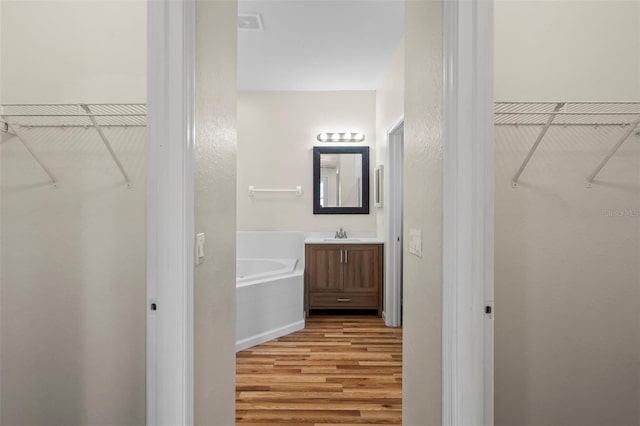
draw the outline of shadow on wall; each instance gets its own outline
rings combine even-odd
[[[58,130],[57,139],[33,137],[31,143],[61,180],[55,190],[39,166],[15,138],[3,141],[1,154],[2,210],[2,424],[88,424],[100,421],[111,424],[143,424],[145,416],[145,312],[140,307],[145,305],[145,193],[144,130],[129,129],[132,139],[122,145],[115,144],[134,181],[133,189],[127,189],[116,167],[103,146],[84,139],[87,134],[83,129]]]

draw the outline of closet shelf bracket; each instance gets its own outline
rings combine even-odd
[[[619,139],[596,168],[587,178],[586,188],[591,188],[593,181],[599,173],[605,166],[608,162],[615,154],[618,150],[629,138],[637,129],[640,124],[640,115],[635,121],[630,124],[628,128]]]
[[[533,145],[528,153],[520,167],[514,176],[512,180],[512,187],[517,188],[518,186],[518,181],[521,175],[528,164],[539,145],[544,137],[551,126],[556,116],[565,105],[565,101],[560,103],[557,103],[554,109],[550,114],[547,121],[542,129]]]
[[[108,139],[104,133],[102,128],[96,120],[88,104],[80,104],[81,108],[88,114],[88,117],[110,154],[112,158],[118,167],[126,182],[128,188],[130,189],[132,186],[130,178],[110,143]]]
[[[6,132],[10,134],[19,140],[25,148],[38,164],[47,175],[51,181],[54,188],[58,188],[58,180],[55,176],[50,170],[43,162],[40,157],[33,149],[30,145],[16,130],[11,124],[5,122],[6,126]]]

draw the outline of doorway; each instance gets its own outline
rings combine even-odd
[[[145,421],[145,280],[146,178],[146,126],[147,24],[146,1],[108,1],[0,2],[0,170],[0,341],[0,425],[115,424],[142,425]]]
[[[401,79],[404,2],[385,1],[373,2],[334,1],[284,2],[239,0],[238,5],[238,62],[236,246],[238,275],[241,281],[236,292],[236,395],[236,422],[287,422],[290,417],[311,419],[308,407],[323,407],[326,390],[336,395],[348,395],[352,387],[379,391],[378,402],[352,400],[348,406],[337,400],[331,410],[337,417],[358,411],[360,416],[385,415],[386,422],[400,423],[401,413],[402,330],[387,328],[381,316],[384,294],[383,246],[386,232],[377,217],[383,210],[370,208],[373,170],[382,163],[377,147],[386,143],[386,128],[393,122],[380,120],[377,113],[387,105],[377,94],[390,78]],[[262,277],[244,271],[259,263],[270,264],[276,259],[289,259],[295,265],[291,273]],[[273,350],[271,367],[264,368],[259,355]],[[361,371],[357,366],[376,361],[379,372]],[[289,413],[276,413],[263,407],[273,407],[275,397]],[[369,341],[364,331],[354,336],[352,330],[376,328]],[[307,393],[301,405],[294,388]],[[374,384],[376,380],[391,383],[385,390]],[[262,374],[255,378],[255,371],[272,371],[278,376]],[[341,228],[347,235],[342,239],[333,238]],[[342,351],[347,348],[357,349],[352,355]],[[389,114],[393,121],[402,110]],[[311,242],[319,234],[321,243]],[[331,365],[333,352],[338,359]]]
[[[404,119],[402,118],[387,132],[388,148],[388,166],[386,175],[387,201],[388,205],[386,247],[385,306],[385,324],[390,327],[398,327],[402,325],[403,242],[403,156],[404,134]]]
[[[408,164],[405,172],[413,171],[417,176],[407,175],[407,179],[414,187],[425,181],[415,172],[426,169],[438,171],[442,152],[438,148],[458,139],[476,142],[476,138],[463,138],[467,134],[479,135],[477,131],[470,133],[472,128],[477,130],[481,124],[492,120],[474,112],[487,110],[484,104],[490,93],[491,84],[484,84],[486,77],[469,80],[470,75],[475,76],[479,70],[486,70],[491,61],[484,55],[477,56],[478,51],[491,51],[490,40],[485,39],[491,35],[491,2],[486,4],[447,2],[407,2],[412,10],[407,15],[413,22],[409,46],[413,52],[418,52],[425,47],[424,40],[430,40],[435,47],[428,58],[419,57],[419,64],[414,60],[407,62],[410,66],[438,63],[440,56],[438,49],[444,45],[445,78],[440,80],[436,74],[427,84],[424,80],[430,76],[429,72],[408,74],[418,90],[409,92],[413,97],[408,104],[416,114],[410,114],[407,127],[410,136],[404,146],[408,158],[415,160]],[[475,294],[471,298],[468,292],[451,292],[451,299],[440,299],[439,280],[431,280],[425,286],[425,272],[429,266],[436,276],[440,270],[438,257],[441,250],[435,250],[422,261],[420,257],[407,259],[405,273],[416,272],[416,291],[429,297],[428,303],[410,311],[417,316],[411,323],[417,325],[410,336],[414,349],[406,360],[412,370],[412,384],[405,389],[403,415],[409,424],[439,424],[484,424],[483,420],[476,420],[480,412],[475,404],[482,395],[480,387],[482,380],[478,381],[476,375],[476,363],[470,368],[456,368],[463,360],[467,366],[469,357],[481,359],[475,350],[481,346],[471,344],[478,331],[469,325],[477,323],[479,318]],[[229,401],[224,395],[233,385],[233,380],[227,373],[229,369],[229,357],[227,353],[224,362],[206,363],[207,376],[215,378],[215,392],[196,392],[200,399],[200,406],[213,407],[196,417],[200,419],[231,419],[233,415]],[[461,221],[466,218],[435,214],[427,217],[425,212],[431,213],[435,210],[421,204],[412,216],[407,217],[406,226],[411,226],[422,218],[418,226],[424,223],[438,225],[440,218],[445,222],[445,227],[461,231],[456,234],[461,244],[477,234],[472,232],[481,225],[473,221]],[[485,192],[476,190],[480,182],[476,180],[461,186],[466,175],[458,176],[449,167],[443,176],[452,179],[448,182],[453,188],[445,187],[445,194],[454,194],[456,188],[465,190],[458,192],[461,199],[467,200],[474,195],[477,199],[475,205],[482,205],[480,198]],[[484,167],[483,159],[477,156],[469,158],[475,151],[470,149],[449,150],[450,160],[464,160],[469,164],[474,164],[474,170],[491,170],[489,165]],[[463,254],[482,255],[485,240],[479,241],[472,249],[463,252],[442,250],[447,268],[469,262],[456,262]],[[174,37],[157,38],[157,42],[166,41],[165,51],[182,53],[185,48],[183,43],[167,43],[175,38],[188,38],[192,33],[185,31],[182,26],[176,24],[175,29],[169,28]],[[453,283],[443,279],[443,286],[454,290],[459,283],[466,289],[471,285],[476,286],[483,283],[485,279],[471,280],[465,272]],[[425,349],[424,344],[428,339],[432,343],[437,342],[440,335],[444,337],[443,346],[452,346],[458,356],[442,358],[438,353],[438,344]],[[181,361],[167,362],[158,375],[180,379]],[[433,163],[428,164],[409,155],[409,149],[419,154],[425,154],[423,134],[428,136],[428,142],[434,142],[435,146],[428,153]],[[461,84],[463,89],[482,87],[488,88],[476,96],[477,104],[451,95],[458,93],[467,96],[476,90],[456,90]],[[445,122],[457,125],[454,134],[447,128],[447,135],[441,139],[439,119],[443,115]],[[160,140],[185,151],[187,158],[191,153],[186,145],[179,146],[180,139],[166,136]],[[453,390],[461,389],[465,392],[452,392],[448,386],[442,387],[436,377],[441,373],[455,372],[453,376],[445,375],[443,382],[455,383]],[[440,306],[444,306],[442,318],[447,317],[446,323],[457,327],[446,326],[440,331],[441,322],[438,313]],[[173,342],[189,351],[189,342],[170,337],[167,341]],[[176,307],[182,301],[163,297],[167,307]],[[459,64],[470,73],[454,73],[450,75],[447,70],[455,69]],[[208,329],[208,335],[212,335],[229,323],[219,322],[220,326]],[[470,215],[476,216],[486,210],[480,208],[464,210]],[[181,166],[183,157],[173,156],[172,165]],[[228,240],[218,239],[218,246],[229,249]],[[481,134],[475,147],[484,146],[486,138]],[[182,200],[179,191],[175,191],[172,198],[179,204]],[[175,73],[172,81],[184,79],[184,73]],[[471,60],[480,60],[480,66],[466,66]],[[444,93],[445,107],[440,96],[443,84],[447,89]],[[440,27],[441,23],[446,42],[441,44]],[[221,25],[207,27],[229,29],[226,21]],[[221,286],[216,286],[216,299],[220,299]],[[188,405],[174,398],[172,405]],[[216,46],[223,52],[233,54],[232,50]],[[201,86],[204,92],[212,91],[209,85]],[[431,67],[430,70],[439,73],[442,67]],[[168,244],[159,244],[159,249],[171,248]],[[173,324],[177,327],[186,323],[186,319]],[[192,236],[183,231],[186,240],[191,241]],[[218,222],[218,228],[233,221]],[[156,80],[161,80],[162,75],[155,73]],[[225,320],[232,320],[225,310]],[[166,393],[171,388],[158,387]],[[197,18],[203,22],[200,9]],[[442,364],[441,359],[454,362]],[[170,123],[169,117],[160,123]],[[218,353],[223,345],[217,344]],[[458,27],[457,21],[466,23]],[[216,50],[208,47],[207,53]],[[437,198],[433,205],[440,205]],[[423,30],[428,30],[429,34],[422,34]],[[456,56],[452,57],[452,52],[459,52]],[[460,108],[463,104],[472,108]],[[197,313],[196,318],[206,316]],[[439,143],[444,138],[448,143]],[[166,179],[159,183],[172,182]],[[432,25],[421,25],[429,21]],[[468,166],[458,170],[469,170]],[[477,21],[484,25],[474,25]],[[192,258],[185,257],[187,263]],[[415,303],[423,303],[422,298]],[[474,226],[461,226],[470,223]],[[170,85],[168,78],[164,83]],[[217,404],[222,398],[224,403]],[[175,108],[180,111],[180,104]],[[454,119],[462,114],[461,119]],[[196,309],[196,313],[204,311]],[[183,170],[176,166],[177,171]],[[193,23],[193,18],[187,27]],[[466,119],[469,114],[472,119]]]

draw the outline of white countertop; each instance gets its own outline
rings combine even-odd
[[[305,244],[380,244],[385,243],[383,239],[375,237],[359,237],[355,236],[344,239],[337,239],[330,236],[320,237],[312,236],[314,237],[307,237],[305,240]]]

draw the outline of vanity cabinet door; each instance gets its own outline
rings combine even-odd
[[[368,245],[347,245],[343,246],[344,254],[344,273],[343,292],[358,293],[362,292],[371,293],[377,293],[380,287],[381,279],[381,245],[366,244]]]
[[[343,267],[342,258],[343,254],[342,247],[338,245],[333,244],[329,245],[311,245],[307,246],[307,255],[305,268],[307,270],[308,286],[308,292],[331,292],[342,291],[343,287]]]

